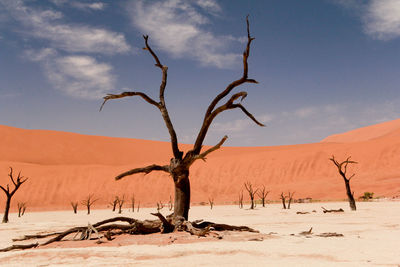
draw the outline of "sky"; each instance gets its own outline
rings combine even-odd
[[[102,97],[109,93],[117,94],[126,91],[142,91],[157,100],[161,79],[161,73],[148,51],[143,50],[144,43],[142,35],[149,35],[149,43],[164,65],[168,66],[168,82],[164,97],[180,143],[193,143],[200,128],[206,109],[214,97],[233,81],[241,77],[243,71],[242,53],[246,45],[246,15],[249,15],[251,35],[256,38],[252,43],[249,61],[249,78],[256,79],[260,84],[243,84],[231,93],[245,91],[249,94],[242,104],[267,127],[256,126],[241,110],[228,110],[218,115],[209,131],[204,144],[214,145],[225,135],[229,135],[226,146],[271,146],[318,142],[327,136],[394,119],[400,118],[400,0],[254,0],[250,1],[212,0],[119,1],[39,0],[0,0],[0,124],[29,129],[47,129],[95,135],[169,141],[169,135],[159,111],[139,97],[133,97],[109,101],[99,113]]]

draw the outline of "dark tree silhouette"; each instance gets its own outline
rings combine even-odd
[[[70,203],[73,209],[74,214],[78,214],[77,213],[78,202],[75,202],[71,201]]]
[[[354,192],[351,191],[350,184],[350,180],[356,175],[354,174],[353,174],[349,177],[347,177],[347,170],[348,164],[357,164],[357,162],[353,161],[350,160],[350,156],[344,161],[339,163],[335,158],[332,154],[332,156],[330,159],[335,165],[338,169],[339,174],[341,175],[345,183],[346,191],[346,192],[351,210],[356,210],[356,205],[354,197]]]
[[[159,98],[157,101],[143,92],[124,92],[120,94],[109,94],[104,97],[104,101],[100,109],[101,110],[105,103],[109,100],[133,96],[138,96],[158,109],[161,113],[162,117],[169,132],[173,156],[170,160],[169,164],[163,166],[154,164],[140,168],[135,168],[118,175],[114,179],[119,180],[127,176],[139,173],[143,173],[147,174],[153,171],[163,171],[171,176],[174,183],[175,190],[174,211],[173,216],[174,220],[182,217],[187,220],[190,206],[190,189],[189,170],[192,164],[197,160],[205,160],[207,155],[220,148],[224,143],[228,137],[224,136],[218,144],[202,152],[203,142],[214,119],[221,113],[227,110],[235,109],[239,109],[258,125],[263,126],[240,102],[247,96],[247,92],[243,91],[232,94],[224,104],[219,104],[221,100],[228,96],[236,87],[246,83],[258,83],[257,81],[248,77],[248,58],[250,54],[250,50],[251,42],[255,39],[250,35],[249,22],[246,17],[247,29],[247,42],[245,50],[243,53],[243,73],[240,78],[232,82],[212,100],[207,109],[201,126],[194,144],[193,148],[184,154],[179,148],[178,139],[167,109],[164,97],[165,90],[167,83],[167,75],[168,67],[162,64],[158,57],[149,44],[149,37],[144,35],[145,50],[149,52],[155,61],[155,66],[161,70],[162,76],[159,92]]]
[[[288,194],[289,200],[288,199],[288,204],[287,208],[290,209],[291,203],[293,199],[294,193],[296,192],[290,192],[289,190]]]
[[[260,198],[262,202],[262,206],[265,207],[266,198],[270,191],[267,191],[264,185],[263,185],[261,189],[257,192],[257,194]]]
[[[125,197],[123,194],[122,198],[117,197],[118,201],[117,203],[118,205],[118,209],[119,207],[118,213],[121,214],[122,212],[122,207],[125,201]]]
[[[17,203],[18,213],[18,217],[19,217],[23,216],[26,210],[26,203],[24,202],[19,202]]]
[[[24,182],[26,182],[28,178],[22,179],[25,177],[21,176],[21,172],[19,172],[17,177],[15,180],[12,167],[9,167],[10,171],[8,175],[12,182],[14,186],[14,189],[10,191],[10,188],[8,183],[5,189],[1,184],[0,187],[4,192],[5,193],[7,198],[6,201],[5,210],[3,218],[2,223],[8,223],[9,219],[8,218],[11,201],[11,199],[16,192]]]
[[[247,191],[249,195],[251,203],[250,209],[254,209],[255,205],[254,198],[258,190],[259,189],[256,189],[254,190],[251,182],[248,181],[244,183],[245,188]]]
[[[133,213],[135,210],[135,198],[134,194],[132,194],[131,199],[131,207]]]
[[[87,208],[87,213],[89,216],[91,207],[92,206],[94,202],[98,200],[99,199],[93,199],[93,195],[91,193],[87,198],[82,201],[82,205],[86,206]]]
[[[280,196],[280,197],[282,201],[283,209],[284,209],[288,208],[286,206],[286,199],[287,195],[286,197],[283,193],[283,191]]]
[[[112,208],[113,213],[116,209],[117,205],[119,201],[119,200],[118,196],[115,196],[113,201],[109,203]]]
[[[208,201],[210,206],[210,209],[213,209],[214,203],[214,198],[210,197],[209,197]]]

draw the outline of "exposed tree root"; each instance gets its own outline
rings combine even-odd
[[[104,242],[114,240],[113,236],[123,234],[142,235],[156,233],[170,233],[176,231],[184,231],[196,236],[201,237],[211,234],[218,236],[215,232],[222,231],[236,231],[259,232],[246,226],[235,226],[224,224],[219,224],[200,220],[192,222],[187,221],[183,218],[174,218],[170,215],[165,217],[160,213],[153,213],[151,214],[159,218],[155,220],[146,220],[142,221],[127,217],[116,217],[101,221],[94,224],[88,224],[88,226],[74,227],[61,232],[57,232],[41,234],[29,235],[14,239],[12,241],[26,241],[24,240],[51,238],[42,243],[36,243],[20,245],[14,245],[0,250],[1,252],[45,246],[54,242],[70,240],[76,241],[98,239],[97,243],[100,244]],[[73,236],[72,239],[64,239],[68,236]],[[121,222],[126,223],[128,224],[121,224]],[[92,233],[96,234],[95,238]]]
[[[334,212],[335,213],[340,212],[344,212],[344,210],[342,208],[338,209],[334,209],[328,210],[323,207],[320,207],[323,209],[323,213],[329,213]]]

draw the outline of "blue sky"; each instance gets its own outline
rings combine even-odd
[[[215,144],[226,134],[230,137],[225,144],[231,146],[265,146],[317,142],[329,135],[376,123],[399,118],[400,92],[400,0],[255,0],[251,1],[183,0],[149,1],[0,0],[0,124],[30,129],[47,129],[75,132],[86,134],[160,140],[169,140],[159,111],[139,98],[128,98],[108,102],[102,112],[98,112],[102,95],[125,91],[143,91],[156,99],[161,75],[149,54],[143,50],[143,34],[148,34],[150,44],[164,64],[169,67],[166,102],[180,142],[193,143],[209,102],[233,80],[239,78],[242,72],[241,54],[245,46],[245,15],[250,14],[251,33],[255,38],[249,60],[249,76],[259,81],[258,85],[246,84],[234,91],[248,91],[248,96],[242,104],[268,127],[258,127],[238,110],[223,112],[215,121],[208,134],[205,144]]]

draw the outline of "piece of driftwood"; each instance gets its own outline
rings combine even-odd
[[[317,235],[317,236],[322,237],[343,237],[344,235],[339,233],[333,232],[328,232],[326,233],[322,233]]]
[[[14,245],[0,250],[0,252],[14,250],[27,249],[47,245],[56,242],[71,240],[75,241],[97,239],[98,244],[114,240],[113,236],[123,234],[140,235],[156,233],[170,233],[176,231],[184,231],[199,237],[203,237],[211,233],[218,237],[220,236],[214,232],[223,231],[238,231],[259,232],[246,226],[236,226],[224,224],[220,224],[199,220],[192,222],[187,221],[182,217],[175,217],[171,215],[165,217],[160,213],[152,213],[159,219],[153,220],[145,220],[143,221],[128,217],[117,217],[108,219],[92,224],[80,227],[74,227],[61,232],[57,232],[31,235],[26,235],[20,238],[13,239],[13,241],[22,241],[34,239],[40,239],[51,238],[41,243],[34,243],[25,245]],[[69,236],[74,236],[71,238],[65,239]],[[95,232],[95,237],[92,236]]]
[[[340,212],[344,212],[344,210],[342,208],[338,209],[334,209],[328,210],[323,207],[320,208],[322,208],[324,213],[329,213],[334,212],[335,213]]]
[[[300,211],[296,212],[296,214],[309,214],[311,212],[305,212]]]

